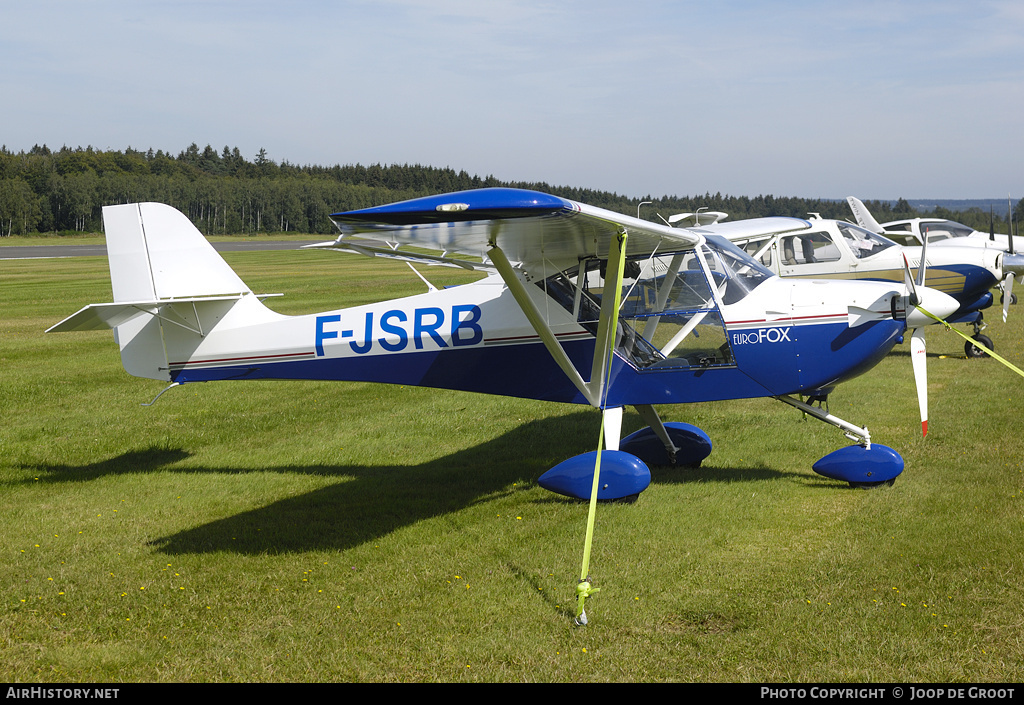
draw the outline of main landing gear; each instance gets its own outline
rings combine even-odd
[[[978,319],[973,322],[974,334],[971,338],[990,350],[994,350],[994,345],[991,339],[987,336],[981,334],[981,331],[985,329],[987,325],[984,321],[982,314],[979,312]],[[965,355],[969,358],[983,358],[989,356],[987,352],[968,341],[964,345]]]
[[[778,400],[795,407],[807,414],[841,429],[848,438],[857,441],[857,445],[848,446],[830,453],[817,461],[812,467],[815,472],[829,478],[848,482],[852,487],[871,488],[893,484],[896,478],[904,470],[904,461],[896,451],[884,445],[871,443],[868,430],[854,425],[830,414],[827,409],[827,395],[819,397],[812,397],[811,401],[819,401],[819,407],[790,396],[775,396]],[[821,408],[820,403],[826,404],[826,408]]]
[[[651,477],[649,466],[675,466],[698,467],[713,449],[710,439],[701,429],[686,423],[663,423],[651,405],[639,405],[635,407],[645,421],[650,425],[620,440],[619,435],[622,413],[622,408],[605,410],[605,443],[607,450],[601,451],[600,470],[600,481],[597,487],[597,500],[633,502],[639,494],[650,485]],[[589,500],[592,492],[597,450],[567,459],[543,474],[537,481],[540,486],[553,492],[578,499]]]

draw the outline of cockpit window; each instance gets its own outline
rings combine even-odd
[[[708,235],[706,244],[703,249],[705,259],[715,281],[724,304],[736,303],[774,274],[743,250],[722,237],[715,235]]]
[[[688,367],[708,368],[735,365],[718,302],[729,304],[740,300],[773,274],[743,251],[722,238],[710,236],[701,248],[626,258],[616,352],[640,369],[653,369]],[[594,257],[538,283],[549,295],[569,311],[582,326],[596,333],[604,290],[607,262]]]
[[[840,251],[828,233],[822,232],[815,232],[797,235],[784,235],[780,237],[783,264],[790,266],[838,261],[841,257]]]
[[[865,229],[848,223],[838,222],[837,226],[855,256],[860,259],[872,256],[890,247],[896,246],[895,242]]]
[[[953,238],[968,237],[975,231],[972,228],[956,222],[944,220],[945,221],[921,222],[919,226],[922,236],[926,234],[929,242],[945,239]]]

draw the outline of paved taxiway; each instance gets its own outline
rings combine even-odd
[[[0,260],[19,259],[42,259],[93,256],[107,256],[106,245],[39,245],[37,246],[8,246],[0,247]],[[322,242],[332,238],[326,237],[319,240],[301,241],[280,241],[248,240],[216,242],[211,243],[218,252],[298,249],[304,245]]]

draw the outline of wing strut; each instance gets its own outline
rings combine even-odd
[[[574,385],[592,406],[599,406],[599,400],[593,393],[590,387],[582,378],[557,339],[504,253],[496,244],[492,244],[488,256],[529,322],[542,341],[554,360]]]

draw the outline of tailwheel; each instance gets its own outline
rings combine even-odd
[[[969,341],[965,343],[965,353],[968,358],[981,358],[988,357],[988,353],[984,350],[976,346]],[[980,334],[972,336],[972,340],[976,341],[991,350],[995,349],[990,337]]]

